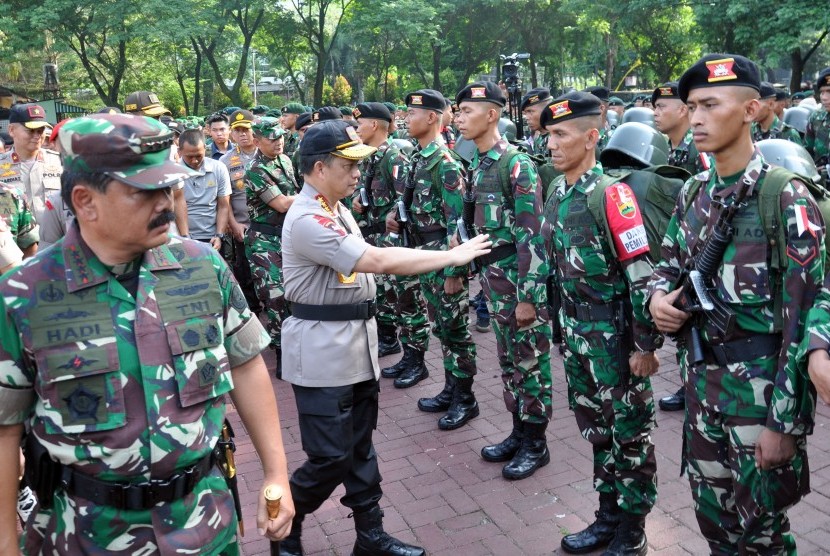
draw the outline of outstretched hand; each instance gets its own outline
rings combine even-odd
[[[474,238],[450,250],[450,252],[456,257],[453,266],[461,266],[467,264],[475,258],[490,253],[492,245],[488,234],[479,234]]]

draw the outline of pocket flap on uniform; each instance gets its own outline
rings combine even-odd
[[[222,343],[223,339],[222,331],[219,325],[217,317],[210,315],[197,318],[174,322],[167,326],[167,335],[173,356],[218,346]]]
[[[80,347],[79,343],[68,344],[37,351],[38,368],[42,370],[45,382],[53,382],[97,374],[120,369],[116,342],[110,344],[88,347]]]

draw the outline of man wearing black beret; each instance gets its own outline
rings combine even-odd
[[[653,269],[642,214],[630,186],[604,174],[596,160],[595,149],[602,125],[600,100],[592,94],[572,92],[549,103],[541,119],[550,134],[549,145],[554,167],[565,174],[555,180],[544,210],[546,224],[543,233],[553,265],[552,276],[561,298],[560,322],[566,347],[564,365],[572,408],[583,436],[593,444],[593,483],[600,496],[596,521],[580,532],[564,536],[560,544],[569,553],[589,552],[610,544],[606,554],[646,554],[647,543],[643,524],[656,499],[656,460],[650,432],[655,426],[655,413],[650,378],[660,365],[654,351],[662,345],[662,338],[644,311],[646,286]]]
[[[291,161],[295,171],[295,177],[299,187],[302,187],[304,177],[303,176],[300,170],[301,158],[301,151],[299,147],[307,129],[312,125],[313,112],[302,112],[296,117],[294,127],[297,133],[296,146],[292,155],[291,156]]]
[[[785,109],[790,106],[788,90],[777,88],[775,90],[775,113],[778,118],[783,120],[784,114]]]
[[[685,469],[689,477],[698,524],[713,554],[755,553],[774,554],[797,553],[786,512],[810,488],[805,436],[812,431],[816,398],[802,368],[796,365],[807,314],[821,288],[823,276],[824,234],[819,210],[805,186],[797,179],[774,185],[771,168],[753,144],[749,127],[760,111],[761,80],[757,66],[745,57],[731,54],[710,54],[700,59],[679,79],[678,94],[690,109],[690,121],[697,149],[712,154],[715,166],[686,182],[663,242],[663,255],[649,283],[649,311],[661,332],[679,335],[687,347],[700,346],[695,358],[691,349],[681,350],[681,372],[686,388]],[[718,311],[702,311],[691,314],[675,306],[688,306],[678,299],[685,290],[679,282],[684,268],[715,268],[703,281]],[[781,228],[772,238],[768,234],[764,219],[775,219]],[[777,202],[762,202],[759,192],[776,190]],[[827,361],[827,343],[815,340],[820,352],[812,352]],[[707,250],[706,267],[699,264],[702,251]]]
[[[597,156],[604,149],[611,137],[613,130],[608,122],[607,115],[608,106],[609,106],[610,93],[609,89],[603,86],[593,86],[585,89],[584,92],[591,94],[600,99],[602,126],[599,131],[600,135],[597,145]]]
[[[502,468],[502,476],[510,480],[525,479],[550,462],[550,454],[546,440],[546,430],[551,418],[550,326],[545,304],[545,288],[548,272],[548,262],[540,232],[542,224],[542,190],[535,165],[528,156],[509,144],[498,132],[498,122],[506,100],[500,87],[492,82],[470,83],[455,96],[460,109],[456,122],[463,137],[475,142],[477,148],[470,166],[472,177],[469,194],[465,199],[465,219],[474,210],[474,222],[465,222],[468,228],[474,224],[477,231],[489,234],[494,246],[492,254],[477,261],[481,270],[480,281],[492,318],[501,372],[506,410],[511,414],[513,426],[508,438],[480,450],[482,459],[492,462],[507,462]]]
[[[778,117],[775,112],[776,97],[776,91],[772,84],[766,81],[762,81],[760,87],[760,109],[756,117],[751,126],[751,132],[754,143],[766,139],[785,139],[800,145],[802,144],[801,138],[798,132],[794,129],[784,124]]]
[[[545,88],[534,88],[527,92],[522,98],[520,104],[520,109],[526,120],[531,136],[526,139],[529,154],[539,156],[549,160],[550,155],[547,146],[547,132],[540,124],[540,120],[541,114],[551,97],[549,89]]]
[[[381,247],[394,245],[386,234],[385,221],[387,214],[395,208],[399,189],[403,188],[408,161],[406,156],[389,136],[389,129],[393,116],[385,105],[379,102],[358,103],[351,112],[358,124],[357,133],[364,144],[377,148],[377,152],[360,163],[361,180],[353,197],[351,206],[366,241],[372,245]],[[392,275],[375,274],[377,289],[378,356],[381,357],[401,352],[401,346],[398,340],[397,331],[399,319],[396,308],[397,297]]]
[[[820,104],[818,108],[812,114],[808,123],[805,138],[805,146],[813,158],[820,170],[830,167],[830,66],[820,72],[814,88]],[[803,93],[805,99],[810,97],[809,93]]]
[[[653,92],[651,98],[654,109],[654,124],[657,130],[666,135],[669,140],[671,150],[667,164],[685,169],[692,175],[708,169],[711,165],[708,156],[698,152],[694,144],[691,128],[689,124],[689,113],[685,103],[679,99],[676,80],[659,85]],[[670,411],[682,410],[685,402],[681,391],[677,394],[660,400],[660,408]]]

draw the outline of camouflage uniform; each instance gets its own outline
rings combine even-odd
[[[773,121],[768,131],[764,132],[758,122],[753,122],[751,126],[751,131],[753,142],[756,142],[767,139],[786,139],[802,146],[802,141],[798,132],[794,129],[786,125],[775,115]]]
[[[502,137],[483,158],[476,152],[470,167],[473,191],[476,199],[475,225],[478,232],[489,234],[494,248],[515,245],[516,253],[482,266],[481,283],[492,319],[503,383],[505,404],[508,411],[519,416],[523,422],[547,423],[551,415],[550,325],[547,317],[545,284],[548,268],[543,239],[540,233],[542,222],[542,192],[534,165],[526,154],[515,154],[511,163],[509,190],[504,192],[499,175],[500,159],[508,148],[508,141]],[[517,303],[534,304],[538,319],[528,327],[518,329],[515,315]]]
[[[550,160],[550,152],[547,147],[548,139],[548,132],[535,133],[532,138],[527,139],[528,154],[535,156],[542,157],[546,160]]]
[[[735,331],[721,339],[705,314],[694,316],[704,341],[705,363],[694,366],[685,357],[680,363],[687,399],[683,457],[688,468],[698,523],[713,553],[755,552],[766,553],[796,553],[785,510],[798,499],[790,497],[809,482],[804,436],[811,431],[815,400],[805,373],[788,364],[795,357],[806,316],[821,285],[825,250],[819,210],[803,185],[795,181],[785,187],[780,197],[781,221],[787,225],[787,257],[782,261],[761,223],[757,194],[747,198],[733,222],[735,234],[714,279],[714,292],[736,316]],[[714,171],[704,172],[686,183],[664,239],[662,260],[656,267],[649,286],[650,296],[655,290],[671,291],[692,257],[698,253],[719,215],[714,199],[722,199],[728,206],[744,179],[755,188],[763,187],[765,163],[757,149],[742,176],[725,182]],[[789,464],[770,471],[760,471],[755,464],[755,442],[763,428],[797,436],[797,455]],[[756,352],[751,360],[737,361],[768,335],[779,334],[782,348],[771,349],[769,355]],[[710,346],[732,341],[736,354],[718,363]],[[696,179],[703,184],[686,212],[687,190]]]
[[[283,153],[290,158],[293,157],[294,152],[298,150],[299,144],[299,133],[296,131],[289,131],[286,136],[284,146]]]
[[[615,496],[620,509],[630,514],[646,515],[653,506],[656,496],[656,461],[650,433],[656,425],[650,379],[630,375],[629,355],[632,350],[651,352],[661,345],[662,340],[644,311],[646,284],[652,272],[645,229],[636,200],[629,186],[604,176],[601,165],[597,164],[570,186],[563,176],[553,183],[554,193],[546,203],[544,235],[549,242],[549,253],[562,297],[561,323],[566,350],[565,364],[569,402],[584,438],[592,443],[594,458],[594,488],[601,494]],[[601,182],[608,183],[603,200],[604,222],[597,222],[588,208],[588,198]],[[613,315],[590,315],[605,309]],[[606,229],[611,231],[614,245],[610,245]]]
[[[361,181],[355,194],[355,198],[360,198],[361,190],[366,188],[366,181],[370,165],[374,165],[374,175],[370,186],[372,207],[361,214],[353,213],[367,243],[379,247],[396,245],[395,241],[385,233],[385,216],[396,207],[397,192],[403,190],[407,169],[407,158],[390,138],[379,146],[377,153],[361,161]],[[375,277],[377,289],[377,311],[376,318],[380,330],[385,327],[397,328],[399,317],[396,310],[397,298],[394,283],[396,277],[378,273]],[[410,283],[418,284],[416,277],[410,277]],[[417,310],[405,309],[409,315],[414,314]],[[418,308],[423,315],[423,303]],[[424,335],[428,334],[424,323]],[[410,343],[408,339],[403,339],[404,343]]]
[[[283,286],[282,267],[281,233],[285,214],[270,207],[268,203],[282,195],[295,195],[297,191],[294,179],[294,171],[288,156],[281,154],[275,159],[268,159],[259,150],[246,171],[246,196],[250,223],[245,236],[245,249],[246,257],[250,264],[256,293],[267,313],[268,321],[267,327],[271,340],[271,346],[278,350],[281,348],[281,324],[289,314]]]
[[[249,312],[242,293],[224,262],[210,246],[173,236],[167,244],[146,252],[138,268],[136,296],[115,276],[120,270],[106,267],[82,240],[77,225],[72,225],[64,238],[0,280],[0,397],[0,424],[26,423],[29,432],[57,461],[76,472],[106,481],[140,482],[174,476],[207,456],[217,441],[226,412],[224,397],[233,387],[229,370],[257,354],[269,341],[258,320]],[[57,488],[51,509],[40,508],[30,517],[22,543],[26,554],[52,554],[237,554],[234,504],[221,473],[215,468],[197,483],[191,494],[148,510],[124,510],[99,505]]]
[[[39,242],[38,227],[27,202],[16,190],[0,185],[0,218],[6,221],[9,230],[17,245],[22,251]]]
[[[699,153],[694,143],[691,127],[685,134],[683,139],[678,145],[671,147],[667,164],[673,166],[685,169],[693,176],[710,168],[711,164],[709,156],[704,153]]]
[[[817,166],[821,167],[830,164],[830,115],[821,105],[809,118],[804,142],[806,148],[813,158]]]
[[[610,139],[612,135],[614,130],[608,122],[604,122],[603,127],[599,131],[599,137],[596,149],[596,152],[599,153],[604,149]]]
[[[415,190],[412,205],[410,209],[415,235],[425,241],[416,248],[431,250],[448,249],[449,237],[455,234],[457,221],[462,211],[463,167],[450,153],[449,149],[437,140],[423,148],[416,150],[411,159],[408,179],[414,180]],[[433,323],[433,332],[442,344],[444,368],[458,378],[469,378],[476,374],[476,348],[469,331],[469,286],[466,266],[449,268],[418,275],[430,318]],[[445,277],[457,277],[462,279],[461,292],[449,295],[444,292]],[[398,297],[405,300],[406,290],[398,288]],[[418,324],[409,322],[409,328],[414,331],[418,331]],[[430,239],[431,235],[440,235],[440,238]]]

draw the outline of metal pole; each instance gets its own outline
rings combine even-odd
[[[253,80],[253,102],[255,107],[258,104],[257,99],[257,91],[256,68],[256,51],[253,49],[251,49],[252,55]]]

